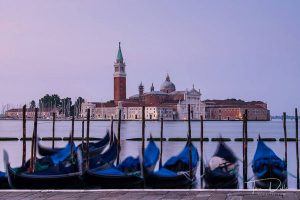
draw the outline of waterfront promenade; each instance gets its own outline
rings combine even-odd
[[[257,200],[261,199],[268,200],[285,200],[300,199],[300,191],[292,190],[283,190],[275,191],[263,190],[265,191],[259,190],[255,191],[251,190],[82,190],[74,191],[68,190],[53,191],[49,190],[35,191],[5,190],[0,192],[0,200],[23,200],[36,199],[59,200],[76,200],[83,199],[87,200],[104,199],[124,199],[128,200],[137,199],[141,200],[160,199],[181,199],[210,200],[249,200],[253,199]]]

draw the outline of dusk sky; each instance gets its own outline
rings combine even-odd
[[[300,0],[285,1],[279,0],[202,1],[198,0],[150,0],[146,1],[140,0],[105,1],[95,0],[0,0],[0,67],[1,71],[0,86],[0,106],[4,104],[20,104],[29,103],[32,99],[36,100],[48,93],[56,93],[62,97],[76,97],[81,96],[89,101],[105,101],[113,99],[113,64],[116,58],[119,40],[121,44],[127,72],[127,97],[136,94],[139,83],[143,82],[146,91],[149,91],[152,81],[157,91],[168,73],[177,90],[191,89],[192,85],[201,90],[202,99],[217,99],[234,98],[246,100],[261,100],[267,102],[272,115],[281,114],[285,111],[292,116],[295,107],[300,107]]]

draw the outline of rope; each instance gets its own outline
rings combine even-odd
[[[189,175],[189,172],[181,171],[183,172],[179,172],[176,174],[180,175],[184,175],[186,179],[187,179],[191,182],[195,181],[193,180],[195,179],[191,179]]]

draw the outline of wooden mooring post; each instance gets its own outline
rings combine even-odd
[[[52,147],[53,151],[55,147],[55,140],[54,142],[55,136],[55,125],[56,115],[54,111],[52,115],[53,120],[52,127]]]
[[[162,166],[162,162],[163,148],[163,117],[161,117],[161,121],[160,134],[160,153],[159,168],[163,167]]]
[[[114,132],[113,134],[114,128],[113,130],[114,126],[113,128],[114,122],[113,116],[111,116],[111,122],[110,135],[110,146],[112,144],[114,137]]]
[[[190,179],[193,179],[192,162],[192,148],[191,133],[191,113],[190,104],[188,104],[188,137],[189,153],[189,175]]]
[[[22,138],[23,136],[23,142],[22,140],[23,145],[22,154],[22,167],[25,167],[26,161],[26,105],[24,105],[23,108],[23,134]]]
[[[295,109],[295,122],[296,138],[296,163],[297,167],[296,165],[297,175],[297,189],[300,189],[299,174],[299,146],[298,139],[299,141],[298,130],[298,112],[296,107]]]
[[[120,134],[121,126],[121,109],[119,109],[118,112],[118,130],[117,135],[118,139],[117,144],[118,151],[117,156],[117,165],[119,165],[120,159],[121,143],[120,145],[121,138]]]
[[[74,137],[74,124],[75,118],[73,114],[72,118],[72,122],[71,133],[70,139],[71,147],[71,161],[73,164],[74,158],[74,147],[73,143]]]
[[[86,139],[86,169],[89,169],[89,138],[90,122],[90,109],[88,109],[87,112],[87,124]]]
[[[142,166],[144,163],[144,159],[145,143],[145,106],[143,106],[142,109]]]
[[[37,120],[38,112],[38,108],[35,108],[34,125],[32,138],[31,155],[29,171],[31,173],[33,173],[35,169],[36,153],[37,137]]]
[[[84,123],[84,119],[82,122],[82,137],[81,140],[83,153],[85,151],[84,144],[84,125],[85,127]]]
[[[38,143],[37,138],[37,124],[38,112],[38,108],[35,108],[35,112],[34,127],[34,147],[33,162],[33,170],[35,170],[36,161],[37,157],[36,154],[37,156],[37,141]]]
[[[201,128],[200,143],[200,185],[202,189],[203,187],[203,179],[202,177],[204,173],[204,169],[203,154],[203,146],[204,130],[203,118],[202,114],[200,120],[201,124]]]
[[[284,135],[284,143],[285,149],[284,147],[285,151],[285,158],[286,168],[287,166],[287,162],[288,164],[287,159],[288,159],[287,152],[287,136],[286,121],[286,112],[284,112],[283,115],[283,121]],[[286,183],[286,187],[288,187],[288,180]]]
[[[245,112],[243,116],[243,188],[246,189],[247,189],[247,171],[248,166],[247,151],[248,135],[247,128],[248,130],[247,121],[248,116],[248,112],[246,109]]]

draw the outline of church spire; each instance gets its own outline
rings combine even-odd
[[[116,61],[119,63],[123,63],[123,58],[121,48],[121,42],[119,42],[119,47]]]
[[[139,90],[139,94],[140,96],[143,95],[144,91],[144,87],[142,83],[143,82],[141,82],[138,88]]]
[[[168,72],[167,74],[166,81],[170,82],[170,78]]]
[[[154,92],[154,87],[153,82],[150,89],[151,92]]]

